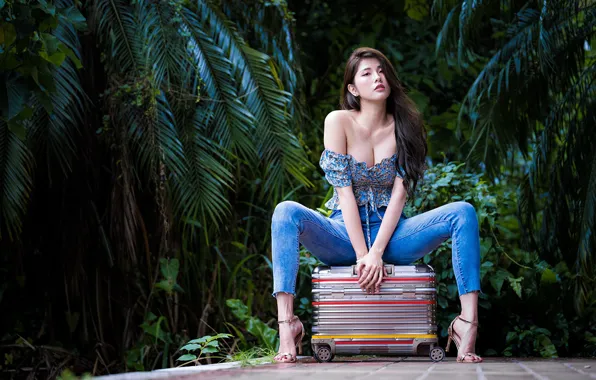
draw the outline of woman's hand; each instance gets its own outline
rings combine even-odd
[[[356,271],[359,277],[358,283],[362,290],[364,290],[370,294],[375,293],[380,291],[380,286],[384,275],[386,275],[382,259],[380,255],[368,252],[356,265]]]

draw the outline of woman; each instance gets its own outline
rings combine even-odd
[[[274,360],[278,362],[296,362],[296,346],[301,351],[304,327],[293,313],[293,301],[299,262],[299,247],[300,243],[327,265],[344,266],[357,264],[358,282],[363,290],[370,293],[379,291],[383,275],[383,262],[398,265],[407,265],[432,251],[448,238],[453,238],[452,262],[461,302],[461,314],[450,324],[448,347],[452,339],[457,344],[459,362],[482,362],[481,358],[473,353],[477,330],[477,306],[480,287],[480,249],[477,217],[473,206],[465,202],[455,202],[406,219],[402,212],[407,196],[412,196],[419,180],[423,177],[427,147],[423,122],[413,103],[406,95],[391,64],[381,52],[370,48],[359,48],[352,53],[346,66],[342,91],[342,110],[333,111],[326,117],[324,125],[324,149],[319,163],[328,181],[334,188],[333,197],[325,204],[333,212],[327,217],[296,202],[286,201],[277,205],[272,218],[272,246],[274,285],[273,296],[277,298],[280,341],[280,349]]]

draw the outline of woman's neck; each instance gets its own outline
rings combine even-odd
[[[360,111],[355,115],[355,119],[358,124],[372,131],[382,128],[389,124],[387,117],[386,106],[385,102],[376,103],[362,102]]]

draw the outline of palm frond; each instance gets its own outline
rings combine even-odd
[[[26,212],[28,204],[28,200],[32,185],[32,181],[31,174],[33,166],[33,158],[27,147],[13,132],[9,130],[8,125],[4,120],[0,119],[0,241],[2,238],[2,229],[6,230],[10,240],[17,239],[21,231],[22,223],[22,219]]]
[[[71,171],[72,163],[76,153],[76,138],[80,134],[79,129],[83,123],[83,115],[86,106],[87,98],[82,86],[77,65],[81,58],[81,46],[76,29],[73,24],[63,19],[59,19],[58,25],[52,34],[73,52],[74,57],[68,56],[59,67],[55,67],[52,71],[53,79],[56,87],[50,99],[52,106],[52,111],[49,115],[38,98],[34,102],[35,111],[33,119],[30,124],[29,139],[33,152],[50,168],[55,160],[65,176]],[[63,7],[73,5],[71,1],[63,0],[56,3]],[[52,172],[48,169],[48,176],[52,177]]]
[[[191,39],[188,47],[199,68],[198,74],[201,89],[210,97],[206,101],[212,103],[213,107],[214,117],[210,119],[212,127],[207,132],[209,137],[218,143],[225,150],[237,149],[239,154],[245,159],[255,161],[256,152],[250,136],[250,131],[255,123],[253,116],[241,100],[233,82],[233,72],[232,63],[226,58],[224,53],[214,40],[203,31],[203,22],[196,17],[196,12],[186,7],[183,11],[183,22],[187,32],[191,34]]]
[[[97,35],[99,40],[103,45],[107,56],[104,62],[109,71],[116,73],[121,73],[134,72],[141,68],[145,62],[143,59],[144,42],[142,39],[143,34],[139,32],[139,21],[128,1],[120,0],[97,0],[93,2],[90,17],[90,24]]]
[[[144,51],[144,58],[148,64],[143,66],[151,67],[155,83],[159,84],[163,89],[169,89],[174,81],[184,75],[184,70],[190,63],[186,49],[187,38],[183,36],[178,29],[176,20],[179,18],[176,14],[171,4],[165,2],[139,1],[136,6],[140,28],[145,42]]]
[[[294,42],[295,38],[291,22],[291,16],[287,14],[286,4],[280,3],[275,3],[265,7],[255,6],[249,2],[234,0],[229,0],[222,3],[223,12],[231,19],[237,20],[236,25],[243,36],[254,36],[250,41],[249,46],[270,56],[273,68],[278,74],[283,89],[292,95],[292,99],[287,111],[291,119],[290,123],[292,131],[296,133],[303,130],[308,118],[305,106],[301,100],[301,96],[305,89],[305,81],[303,76],[297,47]]]
[[[144,172],[148,174],[149,178],[158,179],[154,176],[161,171],[159,165],[163,162],[168,172],[177,177],[186,170],[186,163],[174,116],[164,93],[160,91],[155,98],[155,103],[149,105],[148,111],[129,105],[121,105],[118,114],[122,116],[122,125],[127,131],[127,136],[134,145],[133,149],[137,154],[139,163]],[[150,89],[146,91],[151,93]]]
[[[507,10],[502,5],[494,16],[503,23],[510,22],[503,44],[487,62],[466,95],[459,117],[460,127],[464,126],[463,117],[468,116],[472,118],[471,161],[486,163],[489,173],[495,174],[510,152],[520,151],[529,156],[533,135],[537,138],[532,147],[532,164],[521,188],[520,215],[526,226],[528,241],[541,251],[541,257],[547,260],[564,260],[576,269],[576,309],[581,312],[593,287],[594,207],[594,146],[596,138],[592,128],[596,123],[593,109],[596,96],[594,81],[596,73],[593,65],[586,67],[584,44],[596,33],[596,4],[574,1],[556,0],[552,2],[526,3],[521,9]],[[437,13],[446,18],[438,48],[457,50],[453,42],[457,38],[457,49],[473,43],[464,32],[473,24],[474,0],[460,2],[462,9],[458,14],[457,5],[448,13],[441,1],[437,1]],[[543,206],[542,223],[539,234],[535,234],[536,220],[527,214]],[[455,15],[459,15],[459,35],[453,33]],[[487,4],[484,9],[498,9]]]
[[[283,183],[293,183],[293,179],[308,186],[312,186],[311,182],[304,174],[304,170],[313,168],[298,140],[292,132],[289,126],[289,116],[286,110],[290,103],[289,94],[279,88],[270,78],[276,75],[270,64],[270,58],[262,53],[245,46],[244,51],[252,64],[252,68],[258,83],[258,88],[262,91],[264,100],[269,102],[270,107],[263,107],[259,98],[250,96],[247,97],[247,106],[251,109],[264,111],[259,119],[263,120],[263,124],[259,124],[255,136],[261,159],[265,164],[265,184],[264,188],[269,194],[268,198],[274,200],[280,200],[284,190]]]
[[[183,144],[188,162],[185,172],[176,180],[176,184],[178,197],[176,206],[183,218],[198,221],[209,220],[218,226],[221,222],[224,216],[230,212],[230,204],[226,195],[226,190],[231,190],[234,182],[234,177],[228,168],[233,164],[226,159],[227,152],[223,151],[219,145],[205,136],[206,120],[210,113],[200,107],[196,110],[193,120],[182,127],[181,132]]]
[[[532,174],[537,182],[547,171],[547,164],[553,164],[556,175],[551,181],[551,191],[547,211],[556,220],[566,213],[577,216],[568,221],[571,229],[578,232],[574,236],[573,247],[578,247],[574,256],[568,254],[564,256],[570,264],[574,263],[578,274],[577,285],[581,293],[576,306],[579,312],[587,304],[586,293],[581,289],[593,289],[594,276],[593,264],[596,228],[595,206],[596,154],[593,148],[596,143],[596,136],[593,132],[593,127],[596,123],[596,63],[584,70],[553,109],[547,121],[542,138],[549,141],[539,145]],[[551,252],[556,244],[564,246],[569,245],[563,239],[567,236],[558,233],[552,234],[547,246]],[[556,141],[564,141],[553,163],[545,159],[548,155],[547,149],[554,150],[553,145],[561,145]],[[566,130],[567,136],[561,136],[561,129]],[[556,199],[564,199],[566,202],[555,202]],[[548,233],[544,230],[543,237]]]
[[[109,100],[111,120],[118,135],[116,153],[120,159],[114,169],[119,175],[112,192],[114,207],[122,207],[118,210],[112,209],[113,213],[120,213],[113,223],[121,228],[112,228],[112,236],[119,236],[118,242],[134,264],[136,259],[137,233],[143,222],[136,200],[135,194],[137,171],[143,183],[149,183],[155,186],[154,196],[160,211],[159,220],[166,225],[168,216],[163,213],[177,197],[176,186],[168,192],[168,184],[180,182],[187,171],[187,161],[174,116],[167,98],[162,90],[156,95],[151,87],[151,83],[148,79],[143,85],[148,86],[143,93],[152,95],[146,97],[141,107],[114,99]],[[168,231],[164,230],[161,235],[163,243]]]
[[[217,36],[217,42],[234,65],[234,76],[237,78],[241,96],[248,109],[256,119],[254,139],[258,150],[260,161],[266,164],[264,174],[266,178],[263,196],[272,199],[280,199],[284,184],[296,180],[304,184],[313,186],[301,171],[305,168],[312,167],[302,148],[296,142],[289,128],[289,115],[288,111],[291,101],[291,94],[283,90],[280,80],[270,58],[266,55],[248,47],[231,23],[217,10],[213,8],[206,2],[199,1],[199,13],[209,24],[210,35]]]
[[[174,209],[179,220],[183,221],[182,225],[191,229],[198,224],[206,222],[213,226],[220,226],[223,219],[230,211],[229,192],[237,183],[230,170],[234,168],[237,164],[231,160],[235,157],[234,152],[230,149],[233,142],[227,143],[227,150],[222,143],[211,138],[212,134],[209,129],[217,118],[226,119],[220,112],[234,111],[231,106],[226,106],[223,102],[201,101],[197,104],[197,99],[201,99],[199,84],[202,79],[199,74],[205,68],[193,39],[199,35],[200,30],[190,37],[189,46],[190,58],[196,61],[193,65],[189,65],[185,76],[181,78],[179,85],[182,96],[171,96],[172,110],[178,123],[180,136],[187,164],[185,172],[178,176],[172,177],[172,189],[174,196]],[[247,150],[255,152],[251,140],[246,137],[240,144],[249,144]]]
[[[536,232],[539,228],[538,221],[538,204],[535,196],[538,192],[535,184],[532,179],[532,175],[526,172],[518,189],[518,197],[517,214],[519,215],[520,221],[519,225],[522,237],[521,242],[522,247],[528,251],[534,250],[538,245],[538,240]]]
[[[222,3],[222,9],[228,18],[241,21],[236,23],[239,32],[243,35],[254,35],[249,44],[254,49],[270,55],[276,65],[277,70],[284,89],[294,95],[305,85],[299,66],[297,53],[289,15],[285,14],[285,3],[273,3],[266,7],[255,6],[249,2],[236,0],[230,0]]]
[[[84,108],[85,95],[74,63],[68,57],[60,67],[54,69],[53,74],[56,85],[56,90],[51,98],[53,109],[51,114],[47,113],[45,108],[37,101],[35,101],[35,111],[30,130],[30,141],[35,154],[41,158],[49,166],[53,166],[51,162],[56,161],[63,174],[67,175],[71,170],[71,164],[76,154],[76,138],[79,134],[79,129],[82,125]],[[47,173],[51,178],[51,171]]]
[[[590,67],[586,67],[574,82],[560,98],[557,104],[552,107],[551,111],[539,136],[538,142],[532,164],[531,171],[532,175],[531,179],[533,184],[539,181],[540,178],[548,174],[547,169],[551,167],[552,162],[548,160],[549,153],[554,151],[558,142],[566,140],[571,143],[575,140],[575,136],[565,136],[569,128],[584,122],[589,119],[593,103],[596,96],[594,92],[593,76],[596,75],[596,65]],[[585,142],[585,140],[581,139],[575,143]],[[592,136],[588,134],[588,139]],[[576,131],[573,128],[571,132]]]
[[[479,26],[486,22],[499,6],[499,1],[489,0],[467,0],[455,1],[435,0],[431,7],[432,14],[438,19],[443,20],[443,25],[438,35],[435,50],[435,57],[442,57],[458,68],[467,68],[481,57],[475,52],[474,45],[478,38],[481,34]]]
[[[576,22],[569,19],[551,20],[549,32],[540,31],[542,22],[541,13],[529,8],[519,13],[519,22],[509,30],[511,37],[486,64],[467,93],[459,115],[460,126],[463,117],[467,115],[477,115],[473,120],[475,126],[477,117],[493,119],[493,124],[499,127],[492,130],[491,137],[495,138],[495,145],[501,145],[503,150],[518,149],[527,155],[527,146],[534,129],[532,120],[540,119],[544,114],[553,94],[565,89],[573,79],[577,77],[583,55],[583,42],[594,29],[594,9],[590,9],[582,17],[586,23],[580,28],[576,27]],[[491,172],[496,172],[501,160],[493,161],[483,157]],[[539,46],[548,46],[548,49],[540,49]],[[474,142],[479,134],[477,133],[473,135]],[[541,42],[537,40],[539,34]]]
[[[440,31],[437,36],[435,47],[435,58],[439,58],[439,56],[444,56],[449,62],[449,53],[448,55],[449,48],[457,43],[457,25],[458,16],[461,11],[461,6],[458,4],[452,8],[444,18],[443,24]],[[433,3],[433,12],[436,15],[444,12],[444,1],[437,1]]]

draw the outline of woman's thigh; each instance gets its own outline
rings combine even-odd
[[[413,262],[436,249],[442,243],[451,237],[451,217],[455,208],[454,204],[448,204],[406,219],[401,219],[388,243],[383,256],[383,260],[388,263],[398,265],[407,265]]]
[[[298,240],[305,248],[321,261],[327,265],[351,265],[355,263],[356,259],[356,255],[349,238],[345,225],[341,219],[337,220],[323,215],[319,212],[311,209],[299,203],[291,201],[284,201],[276,209],[278,219],[290,220],[298,226]]]

